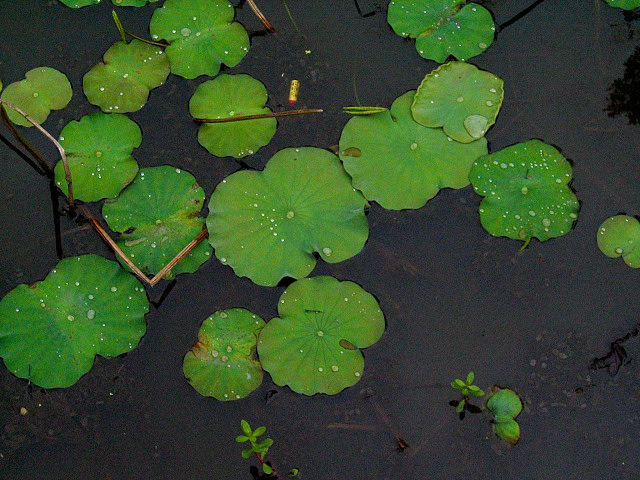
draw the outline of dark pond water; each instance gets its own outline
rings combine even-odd
[[[211,479],[252,478],[235,440],[242,417],[255,426],[264,424],[275,443],[269,455],[281,472],[297,466],[305,479],[637,479],[640,472],[640,345],[635,336],[623,344],[628,360],[613,376],[613,369],[590,370],[593,358],[606,356],[612,342],[635,329],[640,319],[640,273],[601,254],[594,239],[602,220],[620,212],[640,214],[640,127],[607,115],[608,88],[625,73],[625,62],[640,44],[640,20],[599,0],[547,0],[499,32],[493,46],[471,62],[500,76],[505,81],[505,100],[498,120],[487,136],[492,151],[536,137],[559,147],[574,165],[574,188],[581,203],[580,219],[569,235],[519,251],[519,242],[490,236],[480,225],[477,210],[480,199],[470,188],[443,191],[420,210],[391,212],[374,205],[369,213],[370,238],[362,253],[342,264],[319,264],[314,272],[356,281],[379,298],[388,326],[381,340],[365,351],[366,369],[359,384],[335,396],[305,397],[273,384],[268,376],[260,388],[243,401],[224,403],[199,396],[182,378],[182,357],[194,342],[202,320],[219,308],[245,307],[267,319],[274,317],[281,288],[259,288],[213,259],[195,274],[180,277],[165,301],[147,315],[148,331],[138,348],[122,358],[97,360],[94,369],[69,389],[44,391],[0,368],[0,479]],[[248,56],[231,72],[248,72],[266,84],[274,110],[285,104],[291,78],[301,80],[300,106],[325,109],[325,114],[282,119],[273,142],[245,161],[258,169],[277,151],[290,146],[312,145],[325,148],[336,145],[347,118],[340,108],[357,103],[388,106],[397,96],[415,87],[436,64],[419,58],[412,43],[395,35],[386,22],[387,1],[360,0],[361,17],[353,0],[288,0],[294,26],[281,0],[258,1],[278,33],[253,36]],[[53,113],[44,125],[55,136],[67,122],[95,110],[82,96],[81,79],[118,37],[111,21],[111,2],[74,11],[50,0],[0,0],[0,75],[5,86],[21,79],[28,69],[46,64],[67,73],[75,93],[68,108]],[[57,261],[53,215],[48,185],[12,148],[0,142],[1,295],[17,285],[41,280]],[[143,129],[143,145],[133,153],[142,167],[169,163],[192,172],[208,195],[223,178],[240,167],[234,160],[213,158],[196,141],[196,130],[188,114],[188,99],[204,78],[188,81],[171,75],[141,111],[130,115]],[[458,397],[448,382],[473,370],[481,388],[499,384],[516,390],[526,403],[519,420],[523,437],[514,448],[494,437],[487,415],[469,415],[461,422],[448,402]],[[114,258],[92,230],[61,218],[62,247],[65,257],[92,252]],[[495,0],[480,2],[492,11],[497,24],[505,24],[533,0]],[[155,6],[118,11],[128,29],[144,33]],[[263,28],[246,5],[236,15],[250,32]],[[34,131],[24,134],[54,162],[56,152]],[[398,453],[397,435],[411,447]],[[162,285],[148,294],[159,300]]]

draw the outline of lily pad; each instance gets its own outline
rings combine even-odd
[[[597,242],[598,246],[603,253],[609,257],[615,258],[621,256],[627,265],[633,268],[640,268],[640,223],[636,218],[626,215],[618,215],[609,218],[604,221],[598,229]]]
[[[495,26],[490,12],[480,5],[473,3],[465,4],[467,0],[391,0],[388,9],[388,22],[397,34],[403,37],[416,38],[416,48],[422,57],[442,64],[450,54],[459,60],[466,60],[480,54],[492,44],[494,38]]]
[[[126,272],[116,263],[95,255],[86,255],[61,260],[44,280],[31,286],[22,284],[10,291],[0,302],[0,355],[11,372],[21,378],[27,378],[36,385],[46,388],[64,388],[72,385],[93,366],[95,355],[114,357],[129,351],[136,346],[146,330],[144,316],[148,311],[148,302],[144,288],[136,278]]]
[[[356,284],[348,281],[340,282],[332,277],[323,276],[299,280],[290,285],[282,295],[278,304],[279,318],[271,319],[261,332],[258,341],[258,353],[263,367],[277,385],[288,385],[294,391],[308,395],[317,393],[336,394],[359,381],[364,368],[364,359],[359,349],[368,347],[377,341],[384,332],[385,324],[384,317],[375,298]]]
[[[104,63],[100,63],[94,66],[83,78],[83,90],[89,102],[100,107],[106,113],[124,113],[137,111],[144,106],[151,90],[163,84],[170,72],[169,67],[169,61],[162,48],[137,40],[133,40],[128,44],[121,41],[117,42],[106,51],[103,57]]]
[[[125,7],[142,7],[146,5],[148,3],[155,3],[160,0],[111,0],[114,5]]]
[[[449,62],[426,75],[416,93],[411,109],[414,120],[427,127],[442,127],[445,133],[458,142],[468,143],[483,137],[487,130],[494,124],[502,103],[504,94],[503,81],[493,74],[480,70],[473,65],[463,62]]]
[[[117,241],[119,246],[138,268],[147,274],[156,274],[202,231],[205,221],[200,215],[205,196],[204,192],[190,173],[165,164],[164,166],[141,169],[132,183],[114,200],[105,202],[103,209],[103,217],[112,230],[122,233]],[[202,242],[179,262],[165,278],[170,279],[178,274],[195,272],[211,255],[211,248],[206,242]]]
[[[8,85],[2,93],[1,98],[22,110],[40,124],[46,120],[51,110],[56,110],[64,108],[72,98],[72,88],[66,76],[57,70],[49,67],[39,67],[28,71],[25,75],[25,79]],[[27,127],[34,126],[11,108],[5,108],[9,118],[13,123]]]
[[[138,164],[131,154],[134,148],[140,147],[142,136],[141,131],[136,123],[123,115],[97,112],[83,117],[78,121],[72,121],[65,126],[60,135],[60,142],[66,152],[73,183],[75,198],[87,202],[93,202],[105,198],[115,197],[128,184],[132,181],[138,171]],[[55,183],[66,193],[67,187],[63,163],[59,161],[55,167]]]
[[[640,8],[640,0],[605,0],[609,5],[626,10],[632,10],[636,8]]]
[[[230,67],[237,65],[249,50],[249,37],[243,26],[233,21],[235,13],[233,5],[226,0],[167,0],[162,7],[154,12],[150,25],[151,36],[154,40],[163,39],[169,43],[166,52],[170,60],[172,73],[190,79],[203,75],[216,76],[222,63]]]
[[[229,75],[223,74],[214,79],[200,84],[191,99],[189,105],[190,112],[193,117],[212,119],[271,113],[270,109],[265,106],[268,96],[265,86],[259,81],[246,74],[238,75]],[[199,128],[198,135],[198,142],[212,154],[219,157],[232,156],[236,158],[241,158],[253,153],[263,146],[267,145],[276,132],[277,122],[275,118],[265,118],[224,123],[202,123]]]
[[[265,324],[261,318],[247,310],[240,308],[235,308],[216,312],[204,321],[198,334],[198,341],[184,357],[183,366],[184,375],[192,386],[202,395],[213,397],[219,400],[233,400],[244,398],[261,384],[263,377],[262,369],[256,355],[256,344],[258,334]]]
[[[98,4],[102,1],[100,0],[60,0],[60,2],[67,6],[71,8],[80,8],[91,5]]]
[[[307,147],[284,149],[273,156],[262,172],[245,170],[234,173],[221,182],[211,196],[207,221],[209,240],[221,262],[231,266],[238,276],[246,276],[259,285],[274,286],[284,277],[300,278],[309,274],[316,264],[315,251],[324,260],[331,263],[343,261],[357,254],[363,247],[368,235],[368,226],[364,211],[366,199],[352,187],[351,181],[336,156],[322,149]]]
[[[362,192],[368,200],[377,201],[383,208],[396,210],[422,207],[427,201],[435,196],[441,188],[461,188],[469,184],[469,172],[472,164],[478,157],[487,153],[487,141],[483,138],[466,145],[453,141],[440,129],[424,127],[413,120],[410,109],[415,91],[410,91],[395,100],[390,111],[366,116],[357,116],[349,120],[343,129],[340,140],[340,157],[346,170],[352,177],[354,186]]]
[[[535,237],[543,241],[566,234],[572,227],[577,218],[580,203],[568,185],[572,177],[572,169],[570,163],[553,147],[539,140],[530,141],[513,145],[495,153],[481,157],[474,163],[470,173],[470,179],[476,193],[485,197],[480,205],[479,211],[482,225],[491,235],[502,236],[525,241]]]
[[[498,437],[512,444],[516,444],[520,437],[520,429],[518,424],[515,420],[522,410],[522,402],[516,393],[509,389],[500,389],[494,386],[495,392],[487,401],[487,408],[494,416],[492,427]]]

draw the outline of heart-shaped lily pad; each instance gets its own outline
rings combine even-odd
[[[227,75],[223,74],[212,80],[200,84],[191,99],[189,105],[190,112],[193,117],[211,119],[271,113],[270,109],[264,106],[268,97],[266,89],[262,83],[248,75]],[[268,143],[276,132],[277,122],[275,118],[265,118],[224,123],[202,123],[198,132],[198,142],[212,154],[219,157],[232,156],[236,158],[241,158],[251,154]]]
[[[503,100],[503,81],[498,77],[488,72],[480,70],[473,65],[463,62],[449,62],[426,75],[416,93],[411,109],[414,120],[427,127],[442,127],[445,133],[458,142],[468,143],[481,138],[490,127],[494,124]]]
[[[44,280],[33,285],[19,285],[7,294],[0,302],[0,355],[11,372],[21,378],[27,378],[35,384],[45,388],[62,388],[75,384],[78,379],[92,368],[95,355],[113,357],[129,351],[135,347],[145,332],[146,326],[144,316],[148,311],[148,302],[144,288],[135,277],[127,273],[116,263],[95,255],[86,255],[61,260]]]
[[[114,200],[105,202],[103,209],[103,217],[112,230],[121,233],[117,243],[139,269],[148,274],[156,274],[202,231],[205,221],[200,215],[205,196],[204,192],[190,173],[165,164],[164,166],[141,169],[133,182]],[[164,277],[171,280],[177,274],[195,272],[211,255],[211,247],[205,242],[201,242]]]
[[[39,67],[28,71],[25,75],[25,79],[8,85],[2,93],[1,98],[22,110],[40,124],[46,120],[51,110],[63,109],[70,102],[72,95],[72,88],[66,76],[57,70],[49,67]],[[34,126],[19,114],[10,108],[6,108],[9,119],[16,124],[28,127]]]
[[[440,129],[424,127],[413,120],[410,109],[415,92],[411,91],[395,99],[390,111],[371,115],[353,117],[346,123],[340,138],[340,157],[346,170],[352,177],[354,186],[362,192],[367,199],[378,202],[384,208],[396,210],[422,207],[427,201],[435,196],[441,188],[461,188],[469,184],[469,172],[472,164],[478,157],[487,153],[487,141],[483,138],[466,145],[453,141]]]
[[[259,335],[258,344],[258,354],[264,370],[268,371],[276,385],[287,385],[296,392],[311,395],[317,393],[336,394],[345,388],[354,385],[361,377],[364,366],[364,359],[359,349],[368,347],[377,341],[384,331],[385,323],[384,317],[375,298],[356,284],[348,281],[340,282],[332,277],[323,276],[299,280],[290,285],[282,295],[278,304],[279,317],[268,322]]]
[[[132,181],[138,171],[138,164],[131,154],[133,149],[140,146],[142,138],[141,130],[136,123],[123,115],[97,112],[83,117],[78,121],[72,121],[65,126],[60,135],[60,142],[66,152],[73,183],[75,198],[89,203],[105,198],[115,197],[126,185]],[[64,192],[68,191],[63,164],[60,160],[55,167],[55,182]]]
[[[150,29],[153,40],[164,39],[169,43],[166,52],[170,60],[172,73],[191,79],[201,75],[215,76],[223,63],[230,67],[237,65],[247,53],[249,46],[249,38],[243,26],[233,21],[235,13],[233,5],[226,0],[167,0],[162,8],[156,10],[151,18]]]
[[[105,113],[124,113],[137,111],[144,106],[151,90],[163,84],[170,72],[169,67],[169,61],[162,48],[137,40],[133,40],[128,44],[120,41],[111,46],[105,53],[103,57],[104,63],[100,63],[94,66],[83,78],[83,90],[89,102],[100,107]]]
[[[609,218],[604,221],[598,229],[597,242],[598,246],[603,253],[608,256],[614,258],[622,256],[626,264],[633,268],[640,268],[640,223],[636,218],[626,215],[618,215]]]
[[[640,0],[605,0],[609,5],[626,10],[632,10],[636,8],[640,8]]]
[[[484,228],[493,236],[506,236],[510,238],[527,241],[534,237],[543,241],[566,234],[572,227],[577,218],[580,203],[568,185],[572,177],[572,169],[570,163],[553,147],[539,140],[530,141],[513,145],[495,153],[481,157],[474,163],[470,173],[470,179],[476,193],[484,197],[479,209],[481,222]]]
[[[495,393],[487,400],[487,409],[492,413],[494,417],[492,425],[494,431],[498,437],[512,444],[516,444],[520,437],[520,429],[518,424],[515,420],[522,410],[522,402],[516,393],[509,389],[502,389],[494,387]]]
[[[192,386],[202,395],[214,397],[219,400],[233,400],[244,398],[261,384],[263,377],[262,369],[256,355],[256,344],[258,334],[265,324],[261,318],[247,310],[240,308],[235,308],[216,312],[204,321],[198,334],[198,341],[184,357],[183,366],[184,375]]]

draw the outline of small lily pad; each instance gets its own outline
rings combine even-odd
[[[640,268],[640,223],[636,218],[626,215],[618,215],[609,218],[604,221],[598,229],[597,242],[598,246],[603,253],[609,257],[615,258],[621,256],[627,265],[633,268]]]
[[[60,2],[67,6],[71,8],[80,8],[91,5],[98,4],[102,1],[100,0],[60,0]]]
[[[518,424],[515,420],[522,410],[522,402],[516,393],[509,389],[502,389],[494,387],[495,393],[487,400],[487,409],[494,415],[493,424],[493,429],[497,436],[503,440],[513,444],[517,443],[520,437],[520,429]]]
[[[632,10],[636,8],[640,8],[640,0],[605,0],[609,5],[626,10]]]
[[[336,394],[358,382],[364,369],[364,359],[359,349],[368,347],[380,338],[385,328],[384,317],[375,298],[356,284],[348,281],[340,282],[332,277],[323,276],[299,280],[290,285],[281,297],[278,306],[279,317],[268,322],[259,335],[258,352],[262,365],[277,385],[288,385],[294,391],[307,395],[318,393]],[[343,339],[358,348],[346,350],[340,343]]]
[[[263,377],[262,369],[256,355],[257,335],[265,324],[261,318],[247,310],[239,308],[235,308],[216,312],[204,321],[198,334],[198,341],[184,357],[183,366],[184,375],[192,386],[202,395],[213,397],[219,400],[233,400],[244,398],[261,384]]]

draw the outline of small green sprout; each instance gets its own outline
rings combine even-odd
[[[251,429],[249,423],[243,419],[241,422],[241,427],[244,434],[236,437],[236,441],[240,443],[246,442],[250,442],[250,448],[243,449],[241,453],[243,458],[247,459],[254,453],[262,467],[263,472],[268,475],[275,475],[273,468],[263,460],[273,443],[272,439],[268,438],[262,441],[258,442],[258,437],[264,434],[266,430],[265,426],[258,427],[255,431]]]
[[[463,398],[456,406],[456,411],[462,415],[465,409],[469,409],[469,396],[484,396],[485,392],[477,386],[473,384],[474,378],[474,372],[469,372],[465,381],[456,378],[451,384],[452,387],[462,392]]]

